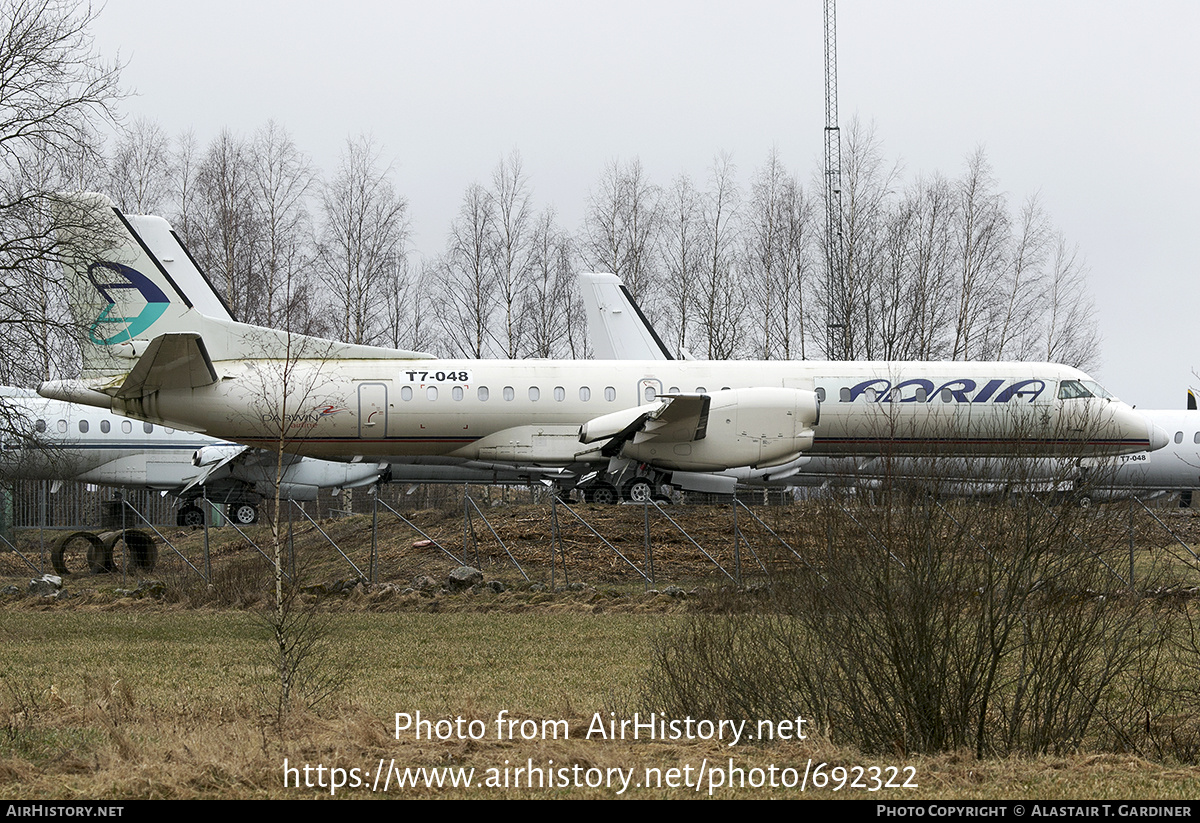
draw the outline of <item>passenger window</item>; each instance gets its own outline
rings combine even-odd
[[[875,388],[871,387],[865,390],[862,396],[866,398],[867,402],[875,402],[877,399],[877,392]]]
[[[45,420],[39,419],[36,423],[35,428],[37,432],[44,432],[48,429]]]
[[[824,402],[826,398],[826,390],[823,386],[816,389],[816,396],[819,402]]]
[[[148,434],[153,433],[154,427],[152,423],[144,422],[143,425],[143,431]]]
[[[652,386],[645,386],[644,391],[644,397],[647,402],[655,400],[656,394],[656,389]]]
[[[403,401],[411,401],[413,395],[413,391],[411,386],[403,386],[401,389],[401,397]]]
[[[132,426],[131,421],[127,420],[123,420],[121,424],[122,432],[128,434],[132,432]]]
[[[706,388],[702,386],[700,386],[696,388],[696,392],[702,394],[707,392]]]
[[[479,401],[487,401],[489,396],[489,392],[487,386],[480,386],[477,392]]]
[[[438,392],[437,387],[432,385],[427,387],[426,393],[428,401],[436,401],[438,396]]]
[[[922,386],[916,389],[915,397],[917,402],[924,403],[927,401],[927,390]]]
[[[503,389],[503,397],[505,401],[511,401],[515,399],[515,391],[513,387],[509,386],[505,386]]]
[[[897,388],[893,388],[889,393],[889,400],[894,403],[901,401],[901,390]]]
[[[953,391],[948,388],[943,388],[940,393],[941,398],[942,402],[947,403],[952,402],[953,398]]]
[[[606,401],[613,402],[616,398],[616,392],[615,387],[607,386],[604,391]]]
[[[848,387],[841,387],[839,391],[839,402],[851,402],[851,389]]]
[[[535,401],[539,400],[540,396],[540,391],[538,387],[531,386],[528,391],[528,396],[531,401]]]
[[[89,424],[87,420],[80,420],[79,425],[78,423],[80,433],[87,433],[89,429]]]
[[[554,388],[554,398],[556,401],[561,402],[565,400],[565,388],[560,386]]]
[[[1200,444],[1200,431],[1198,431],[1198,432],[1194,434],[1193,441],[1196,444]]]
[[[57,423],[57,429],[59,433],[66,433],[68,430],[68,425],[66,421],[60,419]]]
[[[1181,444],[1183,440],[1183,431],[1177,431],[1174,437],[1174,442],[1177,444]]]
[[[455,401],[462,401],[464,394],[462,386],[454,386],[452,389],[452,396]]]
[[[590,387],[584,386],[579,389],[579,396],[580,400],[585,402],[590,400]]]
[[[111,423],[107,420],[102,420],[100,424],[101,432],[106,434],[110,432],[111,428]]]

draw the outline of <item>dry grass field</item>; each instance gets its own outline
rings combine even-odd
[[[0,706],[0,792],[11,798],[295,798],[336,797],[836,797],[909,799],[1070,798],[1195,798],[1200,794],[1194,717],[1189,711],[1144,720],[1167,733],[1138,738],[1122,750],[1107,733],[1062,742],[1037,754],[978,756],[963,748],[919,754],[899,740],[887,750],[862,751],[809,721],[804,739],[748,740],[759,719],[779,723],[795,717],[754,717],[733,745],[728,726],[720,739],[674,710],[678,739],[607,739],[593,725],[661,711],[647,696],[646,678],[661,650],[686,626],[753,610],[770,571],[818,563],[821,531],[816,514],[801,507],[755,509],[767,527],[790,542],[794,554],[743,515],[736,559],[731,508],[676,508],[671,513],[713,561],[661,517],[650,523],[656,581],[652,586],[585,528],[560,520],[570,586],[557,566],[551,590],[548,505],[487,509],[503,548],[476,516],[478,566],[505,590],[440,591],[455,563],[398,520],[381,520],[375,585],[356,584],[354,571],[311,523],[295,527],[296,578],[309,587],[293,606],[316,622],[296,631],[308,645],[287,706],[279,707],[280,667],[273,623],[271,566],[232,529],[210,530],[211,582],[205,583],[165,545],[153,574],[71,575],[59,599],[9,594],[0,608]],[[1185,638],[1199,580],[1184,549],[1144,517],[1133,524],[1137,551],[1128,557],[1128,509],[1120,509],[1092,552],[1127,576],[1132,562],[1135,587],[1172,614],[1171,666],[1180,666],[1179,683],[1192,676]],[[636,507],[578,509],[634,565],[645,569],[645,516]],[[370,515],[358,515],[319,524],[360,569],[370,569]],[[462,509],[405,515],[456,554],[463,549]],[[163,535],[199,569],[205,568],[202,532],[173,529]],[[6,554],[0,566],[8,581],[23,588],[33,572]],[[1172,513],[1171,526],[1191,547],[1196,544],[1196,521]],[[25,532],[19,546],[33,559],[50,538]],[[714,562],[733,575],[739,559],[750,594],[739,594]],[[270,530],[260,525],[249,535],[270,554]],[[417,711],[428,724],[419,740],[411,724]],[[438,582],[434,591],[411,585],[423,574]],[[149,578],[163,586],[131,595]],[[797,727],[783,724],[779,734],[795,739]],[[448,785],[470,777],[471,787]]]

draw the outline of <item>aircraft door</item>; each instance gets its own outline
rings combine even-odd
[[[387,436],[388,408],[387,385],[383,383],[359,383],[358,388],[358,438],[363,439],[381,440]]]
[[[662,382],[654,378],[644,378],[638,381],[637,397],[638,395],[638,405],[643,405],[656,402],[658,398],[663,392]]]

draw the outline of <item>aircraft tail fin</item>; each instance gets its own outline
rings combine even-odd
[[[149,251],[193,308],[209,318],[234,322],[238,319],[214,286],[178,235],[163,217],[151,215],[123,215],[135,234],[144,242]]]
[[[125,217],[105,195],[90,193],[62,194],[57,204],[61,238],[65,247],[71,309],[84,337],[84,380],[88,387],[114,395],[150,393],[157,388],[204,385],[196,381],[219,377],[213,363],[246,358],[289,358],[430,359],[430,354],[340,343],[237,322],[164,219],[148,216]],[[158,336],[174,336],[154,350],[155,357],[143,366],[138,361]],[[146,230],[154,246],[141,236],[138,229]],[[176,377],[167,374],[181,369]]]
[[[655,332],[628,290],[617,276],[610,273],[581,273],[580,279],[589,327],[589,333],[596,359],[613,360],[674,360],[669,350]]]

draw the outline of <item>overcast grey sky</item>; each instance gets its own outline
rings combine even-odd
[[[225,126],[247,135],[271,118],[282,124],[322,170],[331,172],[348,134],[371,133],[394,163],[396,185],[409,200],[417,250],[437,253],[467,184],[487,181],[501,154],[520,149],[538,206],[553,205],[565,226],[577,229],[588,193],[607,161],[638,156],[654,181],[664,185],[683,170],[702,181],[718,151],[731,153],[744,182],[775,145],[788,167],[806,176],[821,163],[823,116],[822,4],[817,0],[785,2],[436,2],[267,2],[108,0],[95,29],[99,49],[128,61],[123,80],[139,94],[123,106],[128,115],[152,117],[172,135],[191,127],[202,145]],[[970,152],[984,146],[997,179],[1016,205],[1036,192],[1055,223],[1087,258],[1104,341],[1098,378],[1125,400],[1147,408],[1179,408],[1200,364],[1195,338],[1200,290],[1192,244],[1200,219],[1199,4],[1192,2],[841,1],[838,5],[839,97],[842,127],[855,117],[873,122],[888,157],[902,162],[906,179],[937,170],[956,177]]]

